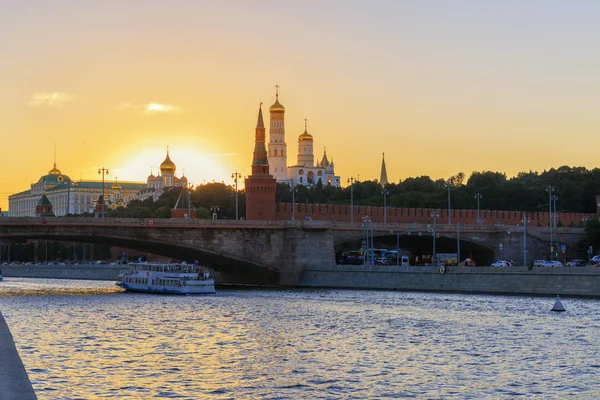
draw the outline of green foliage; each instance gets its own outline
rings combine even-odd
[[[477,209],[476,193],[481,193],[480,210],[520,210],[532,212],[547,212],[549,208],[549,195],[546,189],[551,184],[555,189],[554,194],[558,196],[557,207],[559,212],[594,213],[596,209],[595,197],[600,191],[600,169],[588,170],[582,167],[562,167],[542,172],[522,172],[509,180],[504,173],[489,171],[475,171],[466,179],[465,174],[460,172],[446,179],[432,179],[428,176],[410,177],[401,182],[388,184],[385,188],[387,205],[391,207],[424,208],[447,208],[448,190],[446,183],[450,183],[451,208],[456,209]],[[383,191],[377,180],[356,182],[351,187],[337,188],[321,184],[310,187],[299,185],[294,187],[294,196],[291,186],[285,183],[278,183],[276,189],[276,201],[292,203],[292,197],[297,204],[350,204],[352,194],[355,206],[383,206]],[[197,218],[212,218],[211,206],[219,206],[218,219],[235,219],[235,191],[234,186],[216,182],[198,185],[191,193],[192,206],[197,209]],[[126,208],[110,211],[107,216],[118,217],[168,218],[184,188],[171,188],[155,201],[151,198],[131,201]],[[242,219],[245,215],[245,191],[241,190],[237,193],[239,215]]]
[[[600,248],[600,214],[598,217],[594,219],[587,220],[585,226],[586,238],[591,245],[596,249]]]

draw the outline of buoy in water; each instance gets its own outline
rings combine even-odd
[[[555,302],[551,310],[551,311],[562,312],[566,311],[559,297],[558,294]]]

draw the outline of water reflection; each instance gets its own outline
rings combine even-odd
[[[14,288],[0,287],[2,309],[40,399],[153,398],[214,399],[243,398],[313,399],[318,398],[500,398],[529,397],[560,398],[571,395],[577,398],[600,398],[600,347],[597,337],[600,326],[599,300],[564,299],[568,313],[551,313],[553,298],[537,298],[363,291],[298,290],[294,291],[228,290],[211,297],[185,297],[121,293],[109,282],[69,281],[23,281],[17,284],[22,295],[9,294]]]

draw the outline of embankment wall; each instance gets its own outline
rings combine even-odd
[[[36,400],[37,398],[24,366],[18,353],[10,331],[0,311],[0,399],[5,400]]]
[[[561,268],[538,268],[518,267],[504,268],[482,267],[446,267],[446,271],[442,274],[434,267],[359,266],[345,265],[336,265],[328,267],[309,267],[305,269],[299,286],[308,287],[401,290],[477,293],[554,295],[600,297],[600,268],[593,267]]]

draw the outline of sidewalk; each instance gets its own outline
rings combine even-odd
[[[15,346],[12,336],[1,312],[0,313],[0,399],[5,400],[38,400],[36,396],[26,371]]]

